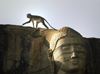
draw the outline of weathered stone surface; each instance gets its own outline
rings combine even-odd
[[[88,38],[89,42],[91,46],[93,55],[91,56],[93,56],[92,60],[93,58],[93,63],[94,73],[92,74],[100,74],[100,64],[99,66],[100,60],[100,38]]]
[[[51,38],[53,34],[57,32],[56,30],[44,29],[39,28],[39,29],[29,27],[25,27],[13,25],[0,25],[0,73],[3,74],[51,74],[51,69],[50,62],[48,58],[47,52],[49,48],[49,43]],[[100,39],[94,38],[86,38],[89,42],[90,45],[92,49],[93,58],[91,59],[93,59],[93,63],[94,73],[91,74],[100,74],[100,70],[99,72],[100,67],[99,62],[100,64],[100,57],[99,59],[100,55],[99,56],[100,52]]]
[[[48,42],[49,38],[47,30],[48,31],[50,30],[42,29],[37,29],[29,27],[16,26],[10,25],[0,25],[0,73],[9,74],[40,74],[38,73],[43,74],[49,74],[50,72],[50,63],[48,59],[47,52],[49,45],[48,45],[49,43]],[[47,35],[48,41],[46,38]],[[53,31],[55,30],[51,30],[49,31]]]

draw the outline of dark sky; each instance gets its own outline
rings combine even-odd
[[[25,22],[29,20],[26,18],[26,14],[29,13],[30,13],[34,15],[39,15],[45,18],[54,28],[59,29],[65,26],[66,26],[70,27],[74,29],[80,33],[83,35],[81,36],[88,37],[93,37],[100,38],[100,32],[99,34],[100,30],[100,0],[0,0],[0,24],[4,24],[21,25]],[[45,28],[45,27],[41,25],[43,24],[39,24],[39,27]],[[25,26],[32,26],[32,23],[28,24]]]

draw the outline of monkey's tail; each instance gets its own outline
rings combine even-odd
[[[55,30],[58,30],[54,28],[53,28],[48,22],[45,18],[44,20],[48,23],[48,25]]]

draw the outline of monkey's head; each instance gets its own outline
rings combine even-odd
[[[31,16],[31,14],[29,12],[27,15],[27,18],[30,18]]]

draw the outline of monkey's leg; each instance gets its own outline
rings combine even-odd
[[[33,26],[34,28],[34,21],[32,21]]]
[[[40,22],[36,22],[36,28],[38,28],[38,23]]]
[[[44,22],[45,21],[42,22],[44,26],[48,29],[49,29]]]

